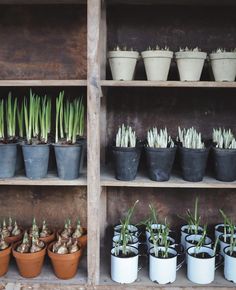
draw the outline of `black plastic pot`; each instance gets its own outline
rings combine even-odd
[[[10,178],[14,176],[15,172],[16,163],[17,149],[17,143],[13,143],[11,144],[0,144],[0,178]]]
[[[236,180],[236,149],[225,149],[213,148],[214,168],[215,173],[216,177],[217,180],[224,181],[228,182]]]
[[[139,163],[141,151],[141,147],[130,148],[122,147],[117,147],[113,146],[112,149],[114,161],[116,179],[126,181],[130,181],[135,179],[136,177]]]
[[[82,151],[82,144],[64,145],[58,144],[54,144],[54,148],[56,157],[57,169],[58,175],[60,179],[69,180],[75,179],[79,177],[80,171],[80,163]]]
[[[145,147],[147,166],[149,178],[154,181],[165,181],[169,180],[174,161],[176,152],[176,147],[170,148],[155,148]]]
[[[184,148],[180,146],[179,145],[180,161],[183,179],[187,181],[195,182],[202,181],[203,177],[204,177],[206,168],[209,150],[209,148],[199,149],[194,149]]]
[[[47,174],[48,170],[49,154],[49,144],[42,144],[34,145],[22,144],[22,148],[25,167],[26,176],[30,179],[38,179],[45,178]]]

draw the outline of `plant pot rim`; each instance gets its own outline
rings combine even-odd
[[[231,153],[236,154],[236,149],[232,148],[234,149],[232,149],[218,148],[214,146],[212,147],[214,151],[218,153],[223,153],[221,154],[226,153]]]
[[[73,253],[61,254],[55,253],[51,251],[53,250],[51,250],[54,243],[55,245],[56,241],[54,241],[50,243],[47,248],[47,252],[49,257],[56,260],[61,260],[76,259],[80,257],[82,252],[82,247],[80,243],[78,241],[79,250]]]
[[[176,249],[170,246],[170,247],[167,248],[175,252],[174,256],[173,257],[163,258],[157,257],[154,255],[152,254],[155,254],[150,252],[155,248],[153,247],[151,247],[148,252],[149,254],[150,255],[155,258],[158,259],[163,260],[167,260],[175,258],[178,256],[178,253]],[[157,246],[157,249],[163,249],[166,247],[162,246]]]
[[[230,246],[231,245],[227,246],[223,249],[224,254],[233,259],[236,259],[236,257],[233,257],[228,254],[228,250],[232,247]],[[234,247],[235,250],[233,251],[236,251],[236,247]]]
[[[153,229],[158,229],[163,228],[164,229],[166,227],[165,224],[159,223],[158,224],[154,223],[150,225],[152,226],[150,227],[155,226]],[[147,226],[145,230],[148,232],[149,232],[149,228],[148,230]],[[156,227],[159,226],[159,228]]]
[[[181,232],[185,233],[187,233],[183,230],[187,228],[194,229],[195,229],[195,225],[190,225],[186,224],[182,226],[181,227]],[[203,227],[199,225],[197,230],[200,231],[198,230],[203,231]]]
[[[121,51],[123,50],[116,51],[112,50],[108,52],[108,58],[131,58],[138,59],[139,57],[139,52],[137,51]]]
[[[23,238],[24,230],[22,227],[19,227],[20,231],[21,231],[20,234],[19,234],[15,236],[9,236],[4,238],[5,242],[7,238],[19,238],[21,235]]]
[[[19,144],[23,147],[44,147],[52,145],[50,143],[40,144],[29,144],[21,143]]]
[[[205,144],[205,148],[197,149],[183,147],[182,145],[179,145],[178,148],[183,151],[188,152],[204,153],[210,150],[210,146],[206,146]]]
[[[10,254],[11,252],[12,247],[10,243],[9,245],[6,249],[2,250],[0,250],[0,257],[2,257]]]
[[[81,237],[85,235],[87,235],[87,227],[82,227],[82,228],[84,232]],[[65,228],[61,229],[60,229],[55,232],[57,236],[61,234],[61,233],[64,229]],[[76,228],[74,227],[72,227],[72,231],[74,232]],[[75,238],[78,239],[80,238]]]
[[[226,59],[236,59],[236,52],[231,52],[227,51],[229,52],[212,53],[209,54],[211,60]]]
[[[74,147],[82,147],[82,144],[80,143],[68,144],[56,143],[52,143],[53,146],[56,147],[68,148],[69,146],[69,148]]]
[[[204,258],[195,257],[189,254],[189,250],[195,248],[196,248],[196,246],[193,246],[189,247],[186,251],[187,255],[193,258],[200,260],[208,260],[212,259],[216,257],[216,254],[212,255],[211,256],[211,257],[206,258],[202,259]],[[203,246],[199,247],[202,249],[211,250],[213,251],[214,250],[209,247]],[[200,251],[199,253],[201,253]]]
[[[132,246],[138,242],[138,237],[134,235],[132,235],[132,238],[136,239],[136,241],[129,241],[128,244]],[[115,235],[114,237],[113,235],[112,241],[115,242],[114,239],[116,237],[120,235]]]
[[[141,148],[140,146],[136,145],[136,147],[120,147],[112,146],[112,150],[117,151],[128,152],[137,151],[135,150],[140,150]]]
[[[128,226],[131,226],[136,228],[136,230],[135,231],[131,231],[131,233],[135,233],[138,232],[138,227],[137,226],[133,224],[129,224]],[[116,224],[113,226],[113,230],[115,231],[119,231],[120,230],[115,228],[122,225],[120,224]]]
[[[207,55],[207,53],[206,52],[198,51],[177,51],[179,52],[175,52],[175,58],[178,59],[206,59]]]
[[[200,234],[190,234],[186,236],[185,237],[185,242],[187,242],[191,244],[192,244],[192,241],[193,239],[189,241],[188,238],[191,236],[198,236],[202,237],[202,235]],[[212,244],[212,239],[208,236],[206,234],[205,239],[207,239],[207,237],[210,241],[207,243],[208,242],[204,242],[204,246]]]
[[[17,241],[19,242],[14,243],[12,247],[12,252],[13,256],[17,259],[17,258],[22,259],[29,260],[37,258],[45,255],[46,253],[46,249],[47,247],[45,243],[44,242],[44,247],[40,251],[33,253],[20,253],[16,251],[16,247],[21,243],[21,241]]]
[[[159,152],[166,151],[176,151],[177,147],[177,145],[174,145],[174,147],[160,148],[156,148],[152,147],[144,146],[145,150],[148,151],[158,152],[161,151]]]
[[[174,53],[173,52],[173,51],[157,50],[144,50],[146,51],[142,51],[141,54],[143,58],[172,58]]]
[[[216,224],[214,228],[217,230],[217,227],[223,226],[224,228],[224,226],[229,227],[229,225],[228,224],[220,223],[218,224]],[[234,226],[235,231],[236,230],[236,226]]]
[[[137,257],[139,254],[139,250],[136,248],[132,246],[128,246],[127,244],[126,248],[132,249],[131,250],[134,255],[131,257],[121,257],[117,256],[113,253],[112,252],[115,248],[116,247],[112,247],[111,252],[111,256],[114,256],[115,258],[122,259],[131,259]],[[123,247],[122,246],[118,246],[119,249]]]
[[[4,143],[0,142],[0,146],[15,146],[21,143],[18,142],[12,143]]]
[[[170,247],[175,244],[175,239],[169,236],[168,235],[167,240],[168,240],[172,243]],[[148,239],[149,243],[153,245],[152,237],[150,236]],[[158,247],[164,247],[160,245],[159,245]],[[158,235],[154,235],[154,237],[156,236]]]
[[[231,236],[231,233],[227,233],[226,235],[223,234],[225,233],[219,235],[219,240],[222,242],[227,243],[223,241],[225,240],[222,239],[224,239],[224,235],[226,238]],[[236,239],[236,233],[234,233],[233,236],[234,239]]]

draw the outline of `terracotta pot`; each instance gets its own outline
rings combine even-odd
[[[81,244],[82,249],[83,247],[84,249],[87,245],[87,228],[83,227],[82,226],[83,232],[84,234],[76,240]],[[59,230],[58,232],[57,230],[57,240],[60,234],[61,236],[62,231],[63,230]],[[66,239],[64,238],[61,239],[64,241],[66,241]],[[74,229],[73,230],[74,232]]]
[[[43,238],[41,237],[40,236],[39,240],[43,241],[46,245],[50,243],[55,240],[56,236],[56,235],[54,230],[52,234],[48,236]]]
[[[81,256],[82,252],[81,248],[79,251],[69,254],[61,254],[53,253],[52,250],[53,244],[56,242],[52,242],[48,247],[47,251],[49,256],[51,260],[55,275],[59,278],[62,279],[69,279],[75,276],[77,271]]]
[[[14,257],[15,257],[18,269],[21,276],[25,278],[32,278],[38,276],[41,272],[42,267],[43,265],[44,259],[46,252],[46,247],[44,247],[41,251],[34,253],[20,253],[15,250],[16,248],[20,243],[20,242],[13,244],[12,252]]]
[[[2,276],[6,274],[7,273],[10,259],[11,247],[10,245],[8,248],[1,251],[0,252],[0,276]]]
[[[21,229],[21,233],[19,235],[15,236],[5,237],[4,239],[6,243],[11,244],[22,240],[23,236],[23,229]]]

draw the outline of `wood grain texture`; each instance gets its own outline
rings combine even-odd
[[[87,80],[0,80],[0,87],[42,87],[47,87],[70,86],[87,86]]]
[[[23,80],[44,79],[86,79],[86,39],[87,35],[86,20],[86,7],[78,5],[34,6],[2,5],[0,11],[0,39],[5,40],[0,42],[0,64],[1,68],[0,75],[0,79],[11,79],[15,80],[19,79]]]

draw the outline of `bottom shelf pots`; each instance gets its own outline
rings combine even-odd
[[[234,283],[236,283],[236,247],[233,247],[229,246],[224,249],[224,269],[224,273],[225,279],[226,279],[233,282]]]
[[[113,281],[120,283],[130,283],[134,282],[137,278],[138,274],[138,253],[139,255],[138,249],[130,246],[126,246],[124,250],[122,246],[116,246],[118,247],[114,247],[111,251],[111,277]],[[122,250],[126,251],[125,252],[124,254]]]
[[[0,277],[5,275],[7,273],[9,265],[10,259],[11,250],[11,246],[8,246],[8,247],[2,250],[0,250]]]

